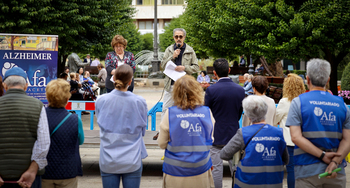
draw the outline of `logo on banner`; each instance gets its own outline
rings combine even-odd
[[[2,75],[5,76],[5,72],[8,70],[12,69],[14,67],[18,67],[15,63],[5,62],[2,69]]]

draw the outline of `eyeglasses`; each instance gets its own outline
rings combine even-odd
[[[181,35],[177,35],[173,37],[175,37],[175,39],[179,39],[177,38],[181,39],[184,37]]]
[[[124,46],[114,46],[117,48],[124,48]]]

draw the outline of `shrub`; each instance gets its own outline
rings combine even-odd
[[[341,90],[348,90],[349,92],[350,88],[350,62],[345,68],[342,75],[341,82]]]

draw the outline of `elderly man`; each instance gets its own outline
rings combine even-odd
[[[179,72],[185,71],[189,75],[200,71],[199,70],[198,61],[195,53],[192,47],[185,43],[184,43],[186,36],[186,31],[181,28],[177,28],[173,30],[173,37],[175,44],[170,45],[165,51],[163,59],[160,66],[164,69],[169,61],[174,62],[177,66],[175,70]],[[162,117],[167,109],[173,105],[173,101],[171,92],[173,87],[174,81],[167,76],[166,75],[165,82],[165,89],[163,102],[163,106]]]
[[[85,59],[84,59],[83,63],[86,63],[90,65],[91,66],[92,61],[90,55],[91,54],[87,54]]]
[[[22,187],[41,187],[41,176],[44,171],[42,171],[47,164],[46,158],[50,145],[50,141],[47,117],[45,109],[41,101],[32,97],[26,95],[26,90],[28,86],[26,73],[20,67],[15,67],[5,72],[3,85],[6,90],[6,94],[0,98],[0,172],[0,188],[15,187],[19,185],[13,185],[17,183]]]
[[[294,155],[295,171],[296,187],[301,187],[305,188],[314,187],[346,187],[346,178],[344,168],[345,163],[344,159],[350,150],[350,112],[340,97],[331,95],[330,93],[326,92],[325,87],[330,78],[331,67],[328,61],[317,59],[312,59],[307,64],[307,82],[310,92],[302,94],[292,100],[286,123],[290,128],[292,140],[295,144]],[[318,179],[318,174],[326,172],[332,174],[326,178]],[[338,174],[330,172],[339,167],[342,169]]]

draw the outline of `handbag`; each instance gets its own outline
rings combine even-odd
[[[262,126],[249,140],[243,149],[243,150],[240,151],[240,161],[242,159],[245,153],[245,149],[252,139],[252,137],[253,139],[256,135],[266,124]]]
[[[105,82],[103,81],[99,81],[98,83],[98,87],[103,88],[105,87]]]
[[[56,127],[50,135],[51,138],[52,136],[61,125],[73,114],[71,113],[69,113]]]

